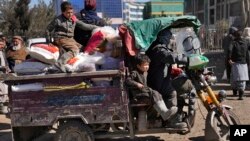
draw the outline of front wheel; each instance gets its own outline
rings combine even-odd
[[[206,119],[205,132],[205,141],[229,141],[230,139],[230,125],[228,125],[225,119],[222,115],[218,115],[217,112],[213,111],[209,112]],[[229,109],[225,109],[228,114],[229,120],[230,120],[232,125],[238,125],[240,124],[240,120],[239,119],[234,112]]]
[[[94,137],[93,133],[89,127],[81,122],[77,121],[69,121],[65,123],[62,124],[64,125],[59,126],[59,128],[56,134],[55,141],[94,141]]]

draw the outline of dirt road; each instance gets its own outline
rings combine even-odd
[[[224,69],[223,64],[224,60],[223,59],[223,54],[221,53],[213,53],[207,55],[210,60],[210,62],[209,66],[216,66],[216,75],[218,78],[218,82],[215,87],[213,85],[213,90],[217,91],[222,89],[226,90],[228,95],[227,99],[224,103],[233,107],[233,110],[239,118],[242,124],[248,124],[250,125],[250,112],[250,108],[248,108],[250,105],[250,88],[247,88],[245,96],[243,101],[241,101],[237,100],[237,97],[232,96],[232,93],[230,89],[230,85],[225,82],[220,80],[221,77]],[[197,102],[197,115],[194,127],[193,127],[191,132],[185,135],[175,134],[170,134],[166,133],[160,134],[150,134],[137,136],[135,139],[124,138],[120,139],[112,139],[106,140],[105,138],[105,141],[122,141],[120,140],[127,141],[202,141],[204,140],[205,118],[207,113],[204,109],[204,108],[200,102]],[[4,115],[0,115],[0,141],[11,141],[11,139],[10,120],[5,117]],[[53,139],[54,134],[53,132],[42,136],[35,140],[36,141],[52,141]]]

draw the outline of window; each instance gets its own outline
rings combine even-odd
[[[216,3],[215,2],[214,0],[210,0],[210,6],[212,6]]]
[[[209,21],[210,19],[210,24],[214,24],[215,20],[215,11],[214,13],[215,10],[214,9],[210,9],[210,13],[209,11],[210,16]]]

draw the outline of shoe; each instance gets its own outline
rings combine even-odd
[[[153,105],[153,106],[155,110],[159,113],[160,113],[161,116],[164,121],[168,120],[170,118],[177,113],[178,109],[177,107],[172,107],[169,109],[167,108],[164,101],[162,100],[158,101]]]
[[[53,65],[47,68],[47,73],[51,74],[58,73],[61,71],[58,67],[55,66],[57,65]]]
[[[233,90],[233,96],[237,96],[237,90]]]
[[[239,90],[239,96],[238,100],[243,100],[244,90]]]
[[[239,97],[238,100],[243,100],[243,97]]]
[[[171,128],[180,129],[187,128],[187,124],[188,123],[184,122],[183,123],[182,116],[181,114],[176,114],[173,118],[169,120],[169,122],[166,127]]]
[[[170,122],[169,125],[168,123],[166,127],[171,128],[180,129],[187,128],[187,123],[183,122],[175,122],[177,123]]]
[[[166,120],[171,118],[171,117],[177,113],[178,109],[177,107],[172,107],[163,115],[161,116],[165,117],[162,119],[166,119]]]

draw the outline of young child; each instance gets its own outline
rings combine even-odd
[[[148,97],[152,100],[154,104],[153,106],[157,112],[159,112],[163,120],[165,121],[172,117],[174,115],[175,115],[178,109],[174,106],[169,109],[166,106],[164,102],[160,93],[154,90],[147,86],[147,72],[149,68],[150,59],[144,54],[139,54],[135,56],[136,70],[132,71],[130,77],[129,76],[126,82],[126,83],[129,88],[131,88],[131,92],[133,96],[133,98],[138,99],[140,99],[140,97]]]
[[[79,53],[79,49],[83,46],[73,39],[75,27],[78,27],[82,29],[82,30],[91,31],[99,26],[84,23],[81,21],[76,19],[74,15],[73,14],[73,9],[72,4],[66,1],[61,3],[61,8],[62,14],[60,15],[56,18],[48,25],[47,30],[47,34],[49,34],[53,31],[54,44],[58,46],[63,48],[66,52],[62,54],[57,63],[56,62],[56,66],[60,68],[62,72],[66,72],[64,65],[66,64],[69,59],[75,56]]]

